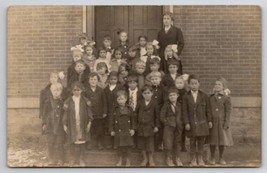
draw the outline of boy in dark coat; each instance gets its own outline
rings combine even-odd
[[[97,73],[93,72],[89,74],[89,85],[87,88],[85,92],[85,97],[87,97],[91,102],[91,106],[93,118],[92,125],[91,134],[93,141],[97,145],[99,150],[103,150],[103,145],[104,125],[105,119],[107,116],[107,103],[105,93],[103,89],[98,86],[97,85],[100,79]],[[91,145],[87,146],[90,147],[87,149],[90,149]]]
[[[133,145],[133,136],[135,133],[135,122],[134,113],[131,107],[126,104],[127,100],[127,94],[125,90],[121,90],[117,92],[117,101],[118,105],[116,107],[115,105],[114,113],[111,115],[110,120],[109,128],[111,136],[114,136],[114,146],[118,148],[118,152],[119,160],[116,166],[121,166],[124,159],[125,157],[126,161],[126,166],[130,166],[131,165],[130,160],[130,156],[131,148]]]
[[[118,73],[114,71],[111,71],[108,78],[108,85],[104,90],[106,96],[107,104],[107,117],[105,121],[105,135],[107,146],[105,146],[109,149],[112,148],[113,144],[113,139],[110,135],[108,125],[109,127],[109,121],[110,117],[113,113],[116,105],[117,105],[117,92],[123,88],[118,82]]]
[[[63,88],[61,84],[59,83],[54,83],[50,85],[51,96],[45,101],[44,102],[42,118],[42,128],[43,132],[47,135],[48,151],[49,166],[57,163],[61,166],[63,163],[63,153],[64,135],[64,131],[62,122],[63,114],[63,101],[61,97],[61,95]]]
[[[170,88],[168,91],[168,100],[164,105],[161,110],[160,114],[160,118],[161,120],[164,125],[163,135],[164,149],[166,153],[166,162],[168,166],[175,166],[173,162],[172,155],[174,151],[176,165],[179,166],[183,166],[183,165],[180,159],[181,139],[182,132],[183,130],[182,109],[182,104],[177,101],[178,95],[179,97],[178,90],[175,88]]]
[[[159,121],[159,108],[156,101],[152,100],[153,90],[151,86],[147,85],[145,85],[142,90],[143,99],[140,100],[136,109],[137,120],[138,146],[139,149],[142,150],[143,160],[141,164],[141,166],[146,166],[149,161],[149,166],[155,166],[154,158],[153,154],[154,152],[154,135],[157,131],[158,133]],[[148,160],[147,157],[147,153],[148,155]]]
[[[73,82],[72,88],[73,96],[70,96],[64,103],[64,115],[63,119],[64,131],[66,132],[68,139],[68,143],[71,144],[71,148],[74,155],[74,159],[72,160],[71,165],[73,165],[76,163],[81,166],[85,166],[84,157],[83,155],[85,151],[85,143],[90,139],[90,135],[89,133],[91,126],[91,122],[93,118],[92,116],[91,107],[90,108],[91,103],[88,99],[81,95],[81,93],[84,89],[83,85],[79,82],[75,82],[74,84]]]
[[[194,75],[190,75],[188,80],[190,88],[190,91],[185,94],[183,98],[183,117],[185,125],[186,133],[186,134],[190,139],[190,146],[191,162],[191,166],[197,166],[197,161],[198,159],[198,165],[200,166],[204,166],[205,164],[203,160],[203,148],[205,140],[205,139],[209,134],[209,128],[212,128],[212,122],[211,118],[209,102],[208,97],[205,93],[199,90],[200,83],[198,77]],[[197,159],[196,158],[196,154],[198,155]],[[198,152],[197,154],[196,152],[196,148]]]
[[[177,61],[172,60],[168,61],[168,72],[170,73],[165,74],[162,80],[163,85],[168,89],[174,87],[175,87],[175,80],[178,76],[182,75],[177,72],[177,71],[179,67],[179,65]]]

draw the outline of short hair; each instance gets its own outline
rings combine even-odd
[[[110,78],[115,76],[116,77],[118,78],[118,72],[114,71],[111,71],[109,74],[108,79],[110,79]]]
[[[93,53],[95,51],[95,47],[92,45],[88,44],[85,46],[85,50],[90,47],[91,48],[93,49]]]
[[[108,67],[106,63],[104,62],[99,62],[98,64],[97,62],[96,68],[97,70],[103,67],[107,68],[106,69],[105,73],[108,73]]]
[[[84,90],[85,89],[83,84],[81,82],[77,81],[76,80],[73,84],[72,82],[71,89],[73,91],[75,87],[81,89],[83,92]]]
[[[142,93],[147,90],[150,90],[153,94],[153,90],[151,85],[145,84],[143,88],[141,89]]]
[[[149,75],[150,80],[152,77],[157,77],[161,78],[162,76],[163,75],[159,72],[157,71],[155,72],[151,72]]]
[[[107,50],[103,47],[99,47],[98,49],[98,53],[99,55],[101,51],[103,51],[107,52]]]
[[[190,83],[192,79],[197,80],[199,82],[200,82],[199,79],[199,77],[197,75],[193,74],[191,74],[190,76],[189,74],[188,83]]]
[[[139,50],[139,47],[137,45],[133,45],[129,47],[128,51],[135,51]]]
[[[177,89],[173,87],[172,87],[168,89],[168,95],[172,93],[175,93],[179,95],[179,93],[178,89]]]
[[[121,63],[121,65],[119,67],[118,72],[120,73],[121,72],[121,68],[124,67],[126,71],[130,71],[130,66],[126,63],[125,62]]]
[[[61,83],[57,82],[58,83],[53,84],[50,86],[50,90],[54,89],[58,89],[57,88],[61,90],[63,90],[63,87]]]
[[[140,60],[138,60],[135,65],[135,67],[139,66],[146,67],[146,63],[144,61]]]
[[[119,96],[123,96],[127,99],[128,99],[128,95],[126,91],[124,90],[120,90],[116,93],[117,97],[115,98],[121,97]]]
[[[138,37],[139,42],[141,38],[144,38],[147,42],[148,40],[147,36],[141,35]]]
[[[151,64],[149,65],[156,64],[160,65],[160,60],[157,58],[153,58],[151,59],[150,59],[149,63]]]
[[[128,83],[133,81],[137,83],[138,83],[138,78],[136,74],[134,73],[132,73],[128,75],[127,80]]]
[[[111,36],[109,35],[105,35],[103,39],[103,40],[107,40],[111,41]]]
[[[167,61],[167,67],[169,68],[170,65],[176,65],[179,69],[180,64],[180,61],[172,59],[171,59]]]
[[[185,81],[182,75],[178,76],[177,76],[175,80],[175,81],[179,79],[181,79],[184,83]]]
[[[80,59],[81,60],[79,60],[75,62],[75,66],[78,64],[82,64],[85,68],[86,66],[86,65],[84,61]]]
[[[99,75],[95,72],[91,72],[89,75],[89,79],[95,77],[96,76],[99,82],[100,78]]]
[[[169,12],[165,12],[163,15],[163,17],[166,16],[170,16],[171,20],[174,21],[173,13]]]

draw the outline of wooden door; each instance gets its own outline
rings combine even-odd
[[[118,39],[117,32],[119,28],[127,31],[129,39],[129,45],[136,44],[138,36],[142,35],[146,35],[150,41],[157,38],[157,32],[161,29],[162,25],[162,6],[95,6],[95,39],[97,43],[97,47],[101,46],[101,43],[105,35],[110,35],[112,39],[114,48],[118,45]]]

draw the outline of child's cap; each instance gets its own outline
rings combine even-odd
[[[181,63],[177,60],[171,59],[169,59],[167,63],[168,68],[170,65],[177,65],[175,66],[179,67],[179,63]]]
[[[135,65],[135,67],[145,67],[146,65],[146,63],[144,61],[140,60],[138,60]]]
[[[127,82],[130,83],[128,82],[133,82],[133,81],[138,83],[138,77],[133,73],[132,73],[128,75]]]
[[[129,49],[128,51],[138,51],[139,49],[140,48],[136,45],[132,45]]]
[[[77,36],[79,36],[79,39],[88,39],[88,37],[86,33],[81,33]]]
[[[109,74],[108,78],[116,76],[117,78],[118,76],[118,72],[114,71],[111,71]]]
[[[151,80],[152,77],[156,77],[161,78],[162,77],[160,72],[151,72],[148,76],[148,80]]]
[[[111,41],[111,36],[109,35],[105,35],[103,39],[103,40],[107,40]]]
[[[172,93],[174,93],[179,94],[179,93],[178,89],[177,89],[173,87],[169,89],[168,90],[168,95]]]

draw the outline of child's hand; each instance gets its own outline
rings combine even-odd
[[[103,118],[107,117],[107,114],[103,114]]]
[[[134,130],[130,130],[130,134],[132,137],[135,133],[135,131]]]
[[[91,126],[91,122],[89,122],[86,128],[86,132],[87,134],[90,130]]]
[[[156,126],[154,129],[154,133],[157,133],[158,132],[158,128]]]
[[[115,136],[115,132],[113,131],[112,130],[110,134],[112,135],[110,136]]]
[[[64,125],[64,129],[65,133],[68,133],[68,129],[66,125]]]
[[[209,129],[210,127],[211,129],[213,125],[212,122],[208,122]]]
[[[186,124],[185,127],[186,130],[189,131],[191,129],[190,124]]]

